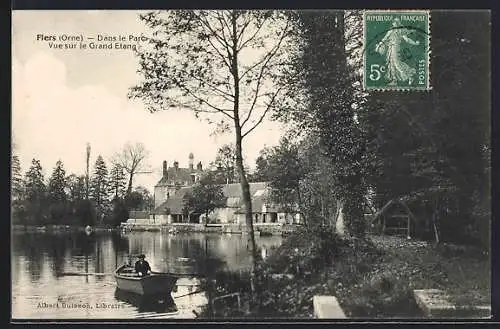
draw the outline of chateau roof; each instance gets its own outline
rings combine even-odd
[[[186,182],[192,182],[191,174],[199,173],[202,172],[194,168],[193,169],[187,168],[180,168],[170,167],[167,171],[167,177],[165,176],[162,177],[155,186],[156,187],[171,185],[178,183],[184,184]]]
[[[175,196],[167,200],[155,209],[155,214],[164,214],[167,210],[172,214],[182,214],[183,206],[183,198],[186,193],[192,189],[192,186],[180,188],[176,193]],[[234,183],[232,184],[226,184],[222,185],[223,189],[223,193],[226,198],[226,207],[239,209],[243,206],[241,187],[239,183]],[[263,182],[258,182],[254,183],[249,183],[252,202],[252,207],[255,211],[260,212],[265,201],[267,194],[266,190],[267,188],[267,183]]]

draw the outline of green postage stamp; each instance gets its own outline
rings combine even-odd
[[[363,80],[364,88],[368,90],[431,90],[430,81],[429,63],[430,43],[430,11],[420,10],[375,10],[365,12],[363,17],[364,37],[364,45]]]

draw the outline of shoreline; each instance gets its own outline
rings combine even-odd
[[[118,232],[122,233],[137,232],[163,232],[168,234],[189,233],[206,233],[229,234],[247,234],[246,225],[242,224],[210,224],[206,225],[202,224],[178,223],[170,224],[128,224],[124,223],[119,227],[92,227],[92,232]],[[47,232],[85,232],[85,226],[59,225],[42,225],[38,226],[32,225],[12,225],[12,232],[40,233]],[[292,224],[285,225],[272,223],[274,224],[254,224],[254,232],[256,236],[284,236],[292,233],[301,226]]]

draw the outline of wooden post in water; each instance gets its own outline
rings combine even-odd
[[[411,234],[410,226],[411,224],[410,220],[410,216],[408,214],[407,223],[407,238],[410,239],[411,237],[410,233]]]
[[[88,255],[86,252],[85,257],[85,272],[88,273]],[[86,283],[88,283],[88,276],[84,277],[86,278]]]
[[[215,314],[214,303],[212,296],[213,283],[212,280],[211,272],[209,268],[208,255],[208,238],[206,234],[205,237],[205,268],[207,283],[207,293],[208,301],[209,313],[212,318]]]

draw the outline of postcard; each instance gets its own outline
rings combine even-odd
[[[386,320],[457,319],[491,319],[491,101],[491,13],[487,10],[420,9],[338,10],[12,10],[12,87],[11,222],[12,320],[49,320],[220,321],[291,320],[297,321],[382,319]]]

